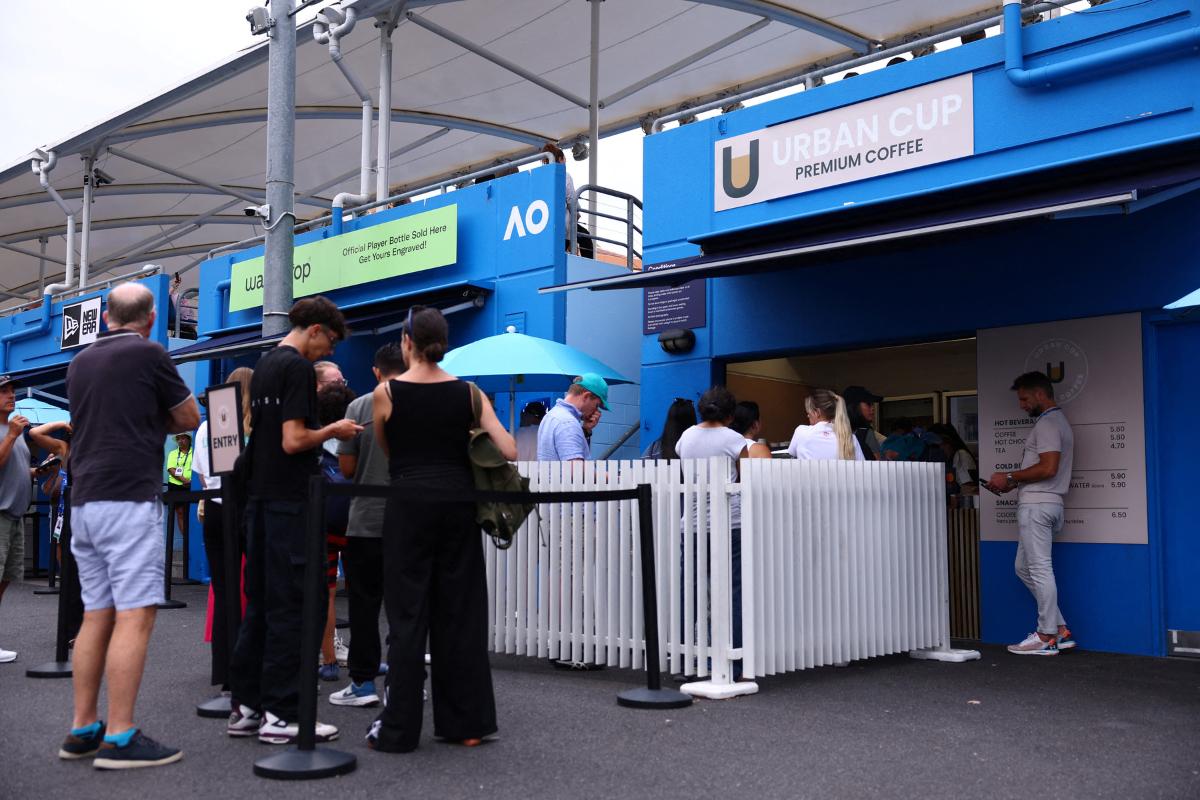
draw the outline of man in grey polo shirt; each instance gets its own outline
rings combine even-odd
[[[347,544],[342,554],[345,573],[351,638],[347,663],[351,681],[348,686],[330,695],[329,702],[334,705],[364,707],[379,706],[379,700],[374,681],[381,662],[381,645],[379,635],[379,619],[383,598],[383,580],[382,526],[386,499],[355,497],[351,501],[347,531]],[[338,442],[339,466],[343,475],[358,484],[389,485],[388,457],[375,441],[373,426],[373,393],[367,392],[350,403],[345,416],[363,427],[353,438]],[[382,345],[375,354],[373,372],[378,384],[404,372],[405,366],[399,342]]]
[[[590,447],[585,431],[590,431],[598,421],[600,409],[609,410],[607,405],[608,387],[606,381],[596,373],[586,373],[573,381],[564,398],[558,399],[554,407],[548,411],[539,426],[537,456],[538,461],[561,461],[586,460],[590,458]]]
[[[15,413],[15,381],[6,375],[0,377],[0,428],[5,432],[0,441],[0,599],[10,582],[23,579],[24,559],[24,531],[23,516],[28,509],[32,496],[31,447],[45,449],[62,457],[65,452],[62,443],[48,435],[57,429],[70,427],[65,422],[51,423],[32,429],[26,417]],[[18,653],[0,648],[0,664],[15,661]]]
[[[1036,599],[1038,612],[1037,629],[1021,642],[1007,647],[1013,654],[1056,655],[1060,650],[1074,648],[1075,642],[1057,603],[1057,588],[1051,559],[1053,536],[1061,531],[1064,517],[1063,498],[1070,488],[1073,462],[1073,431],[1062,409],[1055,404],[1052,381],[1042,372],[1030,372],[1018,376],[1010,389],[1017,392],[1020,408],[1036,420],[1025,442],[1020,469],[1012,472],[995,472],[987,485],[998,494],[1018,489],[1018,516],[1019,538],[1015,564],[1016,573]]]

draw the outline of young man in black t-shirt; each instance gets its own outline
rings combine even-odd
[[[257,736],[262,743],[291,744],[298,736],[298,680],[316,680],[316,675],[300,677],[300,650],[305,561],[306,501],[309,478],[318,472],[319,448],[327,439],[349,439],[362,428],[346,418],[323,427],[318,424],[314,361],[329,356],[347,333],[343,315],[331,301],[320,296],[298,300],[289,313],[292,331],[256,364],[251,384],[251,439],[248,450],[249,480],[246,515],[247,541],[245,576],[246,609],[231,662],[232,711],[226,732],[233,737]],[[330,741],[339,735],[335,726],[317,723],[316,740]]]

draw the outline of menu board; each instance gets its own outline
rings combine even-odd
[[[985,480],[995,471],[1005,472],[1020,469],[1024,442],[1035,421],[1020,410],[1011,381],[1021,373],[1037,370],[1046,373],[1054,383],[1055,399],[1072,426],[1074,447],[1071,488],[1064,501],[1064,529],[1055,541],[1097,543],[1146,544],[1147,517],[1141,323],[1138,313],[984,330],[978,332],[979,444],[980,479]],[[1000,496],[981,491],[981,540],[1017,540],[1017,492]]]

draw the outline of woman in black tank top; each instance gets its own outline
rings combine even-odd
[[[388,498],[383,529],[384,600],[389,625],[386,705],[367,736],[372,749],[405,753],[417,748],[422,724],[425,644],[428,637],[432,662],[434,737],[474,745],[497,730],[494,698],[487,652],[487,588],[480,530],[474,521],[473,502],[442,504]],[[375,436],[388,456],[392,486],[469,490],[474,487],[467,452],[468,433],[474,422],[470,386],[437,366],[448,346],[448,326],[437,309],[413,307],[404,326],[401,343],[407,369],[401,376],[377,387],[373,396]],[[516,459],[516,443],[500,423],[486,396],[482,398],[481,423],[507,458]]]

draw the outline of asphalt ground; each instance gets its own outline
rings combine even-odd
[[[535,659],[493,656],[500,739],[472,749],[432,741],[429,709],[421,748],[407,755],[368,751],[362,738],[375,711],[329,706],[327,694],[345,684],[324,683],[317,714],[342,729],[337,748],[358,756],[357,771],[341,777],[304,783],[267,781],[252,775],[253,760],[279,749],[225,736],[222,721],[196,717],[194,703],[208,698],[208,646],[203,643],[204,588],[175,587],[188,608],[159,612],[138,707],[139,722],[149,735],[184,749],[183,761],[163,768],[99,773],[86,762],[61,762],[55,755],[70,722],[71,681],[29,679],[24,669],[53,659],[56,598],[33,595],[34,583],[11,585],[0,606],[0,646],[20,652],[18,662],[0,665],[0,799],[107,797],[217,798],[308,797],[536,798],[547,797],[696,798],[737,797],[806,798],[928,798],[1053,796],[1071,798],[1200,798],[1200,661],[1132,657],[1079,650],[1050,658],[1011,656],[998,647],[983,646],[983,660],[961,664],[924,662],[898,656],[760,679],[759,694],[727,701],[698,701],[691,708],[669,711],[630,710],[616,705],[616,692],[644,683],[644,675],[631,671],[563,672]]]

